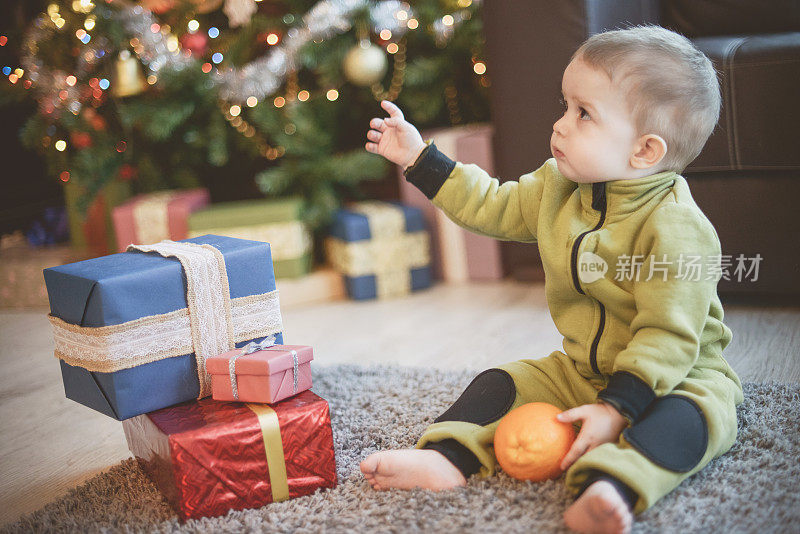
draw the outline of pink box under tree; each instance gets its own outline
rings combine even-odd
[[[113,209],[112,215],[119,253],[124,252],[129,244],[151,244],[167,239],[178,241],[189,237],[188,219],[190,214],[205,207],[209,202],[209,191],[203,188],[185,190],[165,191],[139,195]]]
[[[446,282],[460,283],[468,281],[495,280],[502,279],[504,275],[499,242],[495,239],[470,232],[458,226],[432,204],[425,195],[403,177],[402,170],[398,167],[401,202],[421,208],[431,235],[431,250],[433,273],[435,277]],[[425,140],[432,138],[438,149],[450,158],[465,164],[472,163],[478,165],[490,174],[494,173],[492,150],[493,127],[485,124],[472,124],[467,125],[421,132]]]

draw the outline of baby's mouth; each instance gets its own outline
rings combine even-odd
[[[552,153],[555,158],[560,159],[564,158],[564,153],[556,147],[552,145]]]

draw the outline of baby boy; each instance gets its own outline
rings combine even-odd
[[[601,33],[589,38],[575,53],[562,78],[564,112],[554,125],[550,147],[553,156],[538,169],[502,185],[477,166],[454,162],[423,140],[398,107],[384,100],[381,105],[390,117],[371,119],[366,149],[404,167],[405,176],[453,220],[469,230],[499,239],[538,243],[544,269],[546,296],[554,323],[564,337],[562,349],[542,358],[517,361],[481,372],[454,403],[428,427],[414,449],[378,452],[361,462],[363,475],[377,489],[418,487],[439,490],[463,485],[473,473],[488,477],[497,470],[492,438],[500,419],[513,408],[528,402],[549,402],[563,410],[559,420],[580,425],[578,436],[562,463],[568,488],[579,497],[563,514],[568,527],[580,532],[628,532],[635,513],[640,513],[734,444],[737,428],[735,405],[743,401],[740,381],[721,355],[731,338],[716,289],[720,273],[720,243],[715,230],[693,200],[682,171],[698,155],[718,120],[721,93],[712,63],[688,39],[659,27],[647,26]]]

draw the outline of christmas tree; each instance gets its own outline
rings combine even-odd
[[[362,149],[369,119],[379,113],[379,99],[396,100],[419,129],[488,120],[486,68],[479,5],[476,0],[423,0],[416,2],[349,0],[263,0],[148,0],[137,3],[114,0],[53,0],[23,35],[3,35],[2,40],[16,39],[21,52],[20,65],[3,65],[5,102],[34,97],[39,107],[20,133],[25,145],[43,154],[50,174],[74,188],[80,209],[85,209],[99,191],[116,182],[127,182],[134,193],[202,185],[209,187],[215,200],[262,195],[274,197],[301,195],[306,201],[305,220],[316,229],[325,223],[344,198],[358,196],[358,183],[384,178],[389,170],[385,160]]]

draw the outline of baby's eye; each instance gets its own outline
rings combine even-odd
[[[584,108],[580,107],[579,110],[579,116],[581,120],[591,120],[591,116],[589,114]]]

